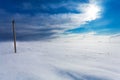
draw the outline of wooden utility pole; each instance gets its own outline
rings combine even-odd
[[[14,52],[16,53],[17,52],[16,45],[16,35],[15,26],[15,22],[16,21],[12,20],[12,24],[13,32],[14,44]]]

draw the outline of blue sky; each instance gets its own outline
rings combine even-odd
[[[120,15],[120,11],[119,9],[120,5],[120,1],[116,0],[70,0],[1,0],[0,3],[0,41],[5,41],[12,40],[11,20],[14,19],[15,19],[16,24],[17,36],[17,40],[23,41],[28,40],[44,40],[51,39],[59,37],[59,35],[66,33],[69,34],[86,34],[91,32],[95,32],[95,34],[100,35],[108,35],[119,34],[120,30],[120,18],[119,20]]]

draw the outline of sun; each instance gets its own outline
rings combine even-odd
[[[89,4],[87,8],[86,6],[85,12],[89,17],[90,18],[95,19],[99,17],[101,9],[100,7],[94,4]]]

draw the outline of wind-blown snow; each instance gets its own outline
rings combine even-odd
[[[1,42],[0,45],[0,80],[120,80],[120,44],[119,42],[115,43],[113,41],[103,42],[98,41],[94,42],[84,42],[80,41],[76,42],[68,41],[59,41],[55,40],[57,41],[49,41],[44,42],[40,41],[32,42],[17,42],[17,54],[14,54],[13,51],[13,46],[12,42]]]

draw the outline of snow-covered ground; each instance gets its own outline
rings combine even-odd
[[[78,41],[80,40],[75,41],[71,41],[65,40],[67,41],[56,40],[52,40],[54,41],[43,41],[23,42],[17,42],[17,54],[14,54],[13,51],[13,46],[12,42],[0,42],[0,80],[120,80],[120,42],[115,42],[110,40],[106,41],[92,41],[92,40],[87,42],[83,40],[84,41]]]

